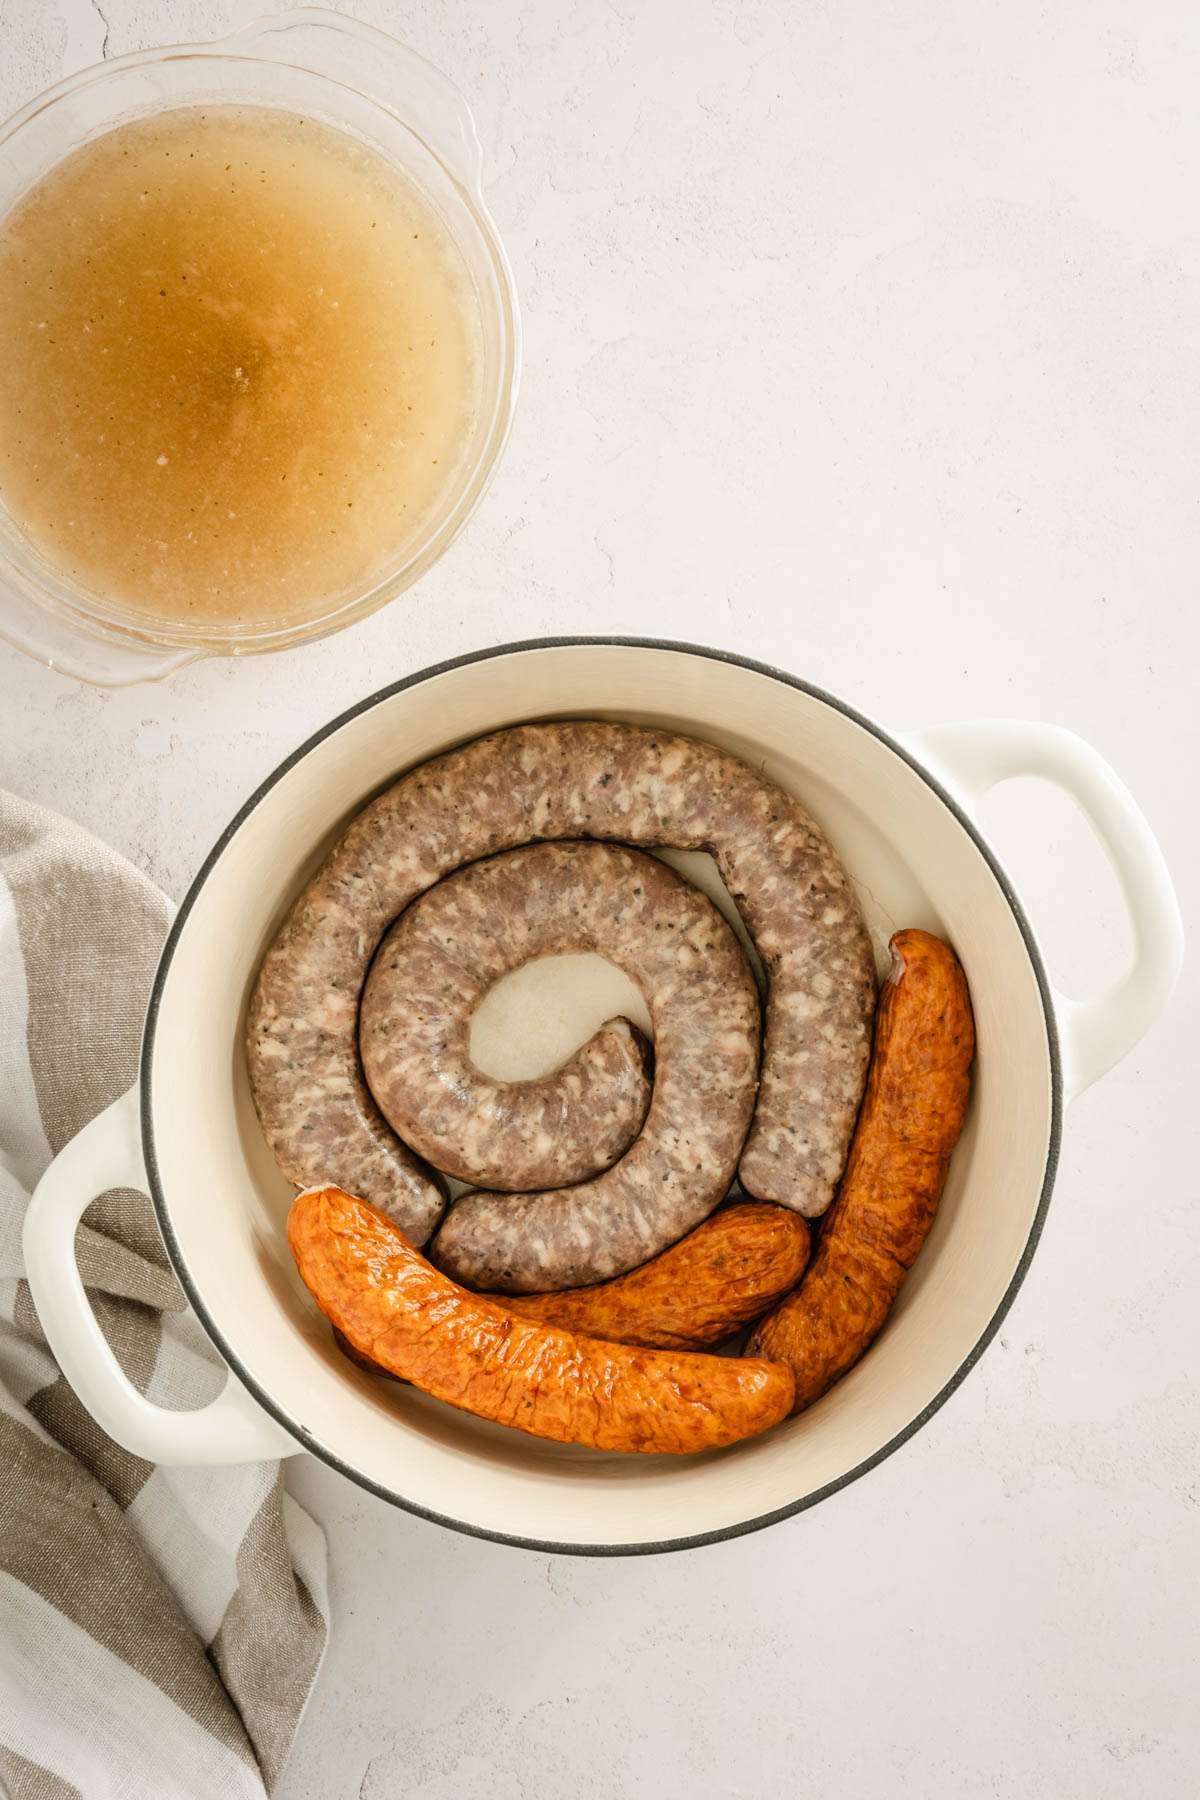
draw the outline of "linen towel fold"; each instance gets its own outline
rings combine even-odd
[[[16,1800],[243,1800],[269,1793],[278,1779],[318,1669],[327,1633],[324,1534],[284,1491],[278,1462],[202,1469],[157,1467],[123,1450],[85,1413],[46,1347],[23,1275],[20,1231],[29,1196],[52,1155],[136,1078],[144,1005],[171,911],[167,900],[130,865],[71,823],[0,791],[0,1795]],[[171,1271],[147,1196],[123,1190],[104,1195],[90,1206],[76,1244],[80,1269],[101,1326],[127,1375],[152,1401],[169,1407],[192,1408],[216,1394],[225,1375]]]

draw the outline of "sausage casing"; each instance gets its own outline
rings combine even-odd
[[[491,1301],[457,1287],[423,1258],[381,1212],[333,1187],[300,1193],[289,1212],[288,1237],[300,1273],[322,1312],[358,1353],[451,1405],[534,1435],[609,1451],[687,1454],[725,1446],[768,1429],[787,1415],[794,1395],[791,1374],[781,1363],[617,1345],[520,1318]]]
[[[753,1333],[747,1353],[785,1360],[795,1375],[797,1412],[817,1400],[860,1358],[878,1334],[934,1220],[968,1104],[975,1032],[966,977],[950,945],[922,930],[900,930],[891,940],[893,967],[881,993],[867,1090],[839,1195],[822,1228],[816,1253],[803,1282]]]
[[[439,1169],[478,1187],[517,1192],[564,1187],[605,1171],[623,1154],[643,1123],[653,1087],[645,1067],[649,1048],[626,1020],[611,1020],[551,1077],[509,1082],[483,1075],[470,1056],[470,1023],[477,1006],[494,983],[533,958],[580,952],[598,953],[628,971],[648,1003],[657,1043],[652,1132],[662,1128],[663,1081],[688,1080],[697,1106],[728,1113],[723,1085],[738,1090],[727,1160],[731,1172],[749,1123],[757,1066],[758,1004],[753,979],[734,935],[708,898],[654,858],[622,847],[586,843],[548,843],[503,853],[451,874],[410,905],[381,943],[364,988],[359,1031],[364,1070],[372,1093],[399,1136]],[[715,1041],[720,1032],[741,1038],[737,1055]],[[450,1271],[477,1286],[471,1270]]]

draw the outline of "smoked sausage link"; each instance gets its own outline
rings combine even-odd
[[[591,1336],[649,1348],[704,1349],[723,1342],[778,1302],[800,1279],[809,1257],[810,1227],[797,1213],[771,1204],[740,1203],[719,1210],[680,1241],[638,1269],[606,1283],[554,1293],[486,1296],[518,1316]],[[340,1347],[365,1367],[373,1366],[341,1341]]]
[[[797,1412],[814,1403],[862,1356],[883,1326],[904,1279],[922,1247],[934,1219],[967,1109],[974,1044],[973,1018],[965,974],[950,946],[922,930],[898,931],[890,942],[894,965],[882,991],[866,1095],[839,1194],[824,1223],[814,1259],[802,1283],[753,1333],[747,1353],[785,1361],[795,1375]]]
[[[336,1188],[304,1191],[292,1205],[288,1222],[289,1243],[302,1277],[323,1313],[359,1354],[453,1406],[537,1436],[608,1451],[686,1454],[723,1447],[763,1431],[787,1416],[794,1395],[789,1369],[770,1362],[618,1345],[525,1320],[493,1302],[459,1288],[424,1259],[382,1213]]]
[[[670,1248],[641,1267],[608,1283],[555,1293],[503,1297],[499,1303],[523,1317],[623,1343],[662,1348],[703,1349],[720,1343],[761,1315],[797,1284],[808,1260],[811,1230],[796,1212],[770,1204],[744,1203],[723,1208]]]

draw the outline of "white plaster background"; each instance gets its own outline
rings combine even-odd
[[[1200,16],[1189,2],[899,0],[357,1],[352,11],[396,31],[449,72],[472,98],[524,304],[528,369],[511,451],[470,532],[414,593],[348,635],[272,661],[194,667],[167,686],[101,694],[46,672],[0,645],[0,779],[96,828],[177,897],[238,801],[305,735],[365,692],[444,656],[525,635],[592,630],[677,636],[735,648],[816,679],[892,725],[1004,713],[1069,723],[1103,749],[1147,807],[1195,919],[1200,428]],[[587,1562],[536,1556],[465,1540],[387,1509],[316,1464],[293,1464],[293,1484],[330,1533],[336,1630],[282,1793],[289,1800],[725,1800],[840,1793],[854,1800],[1188,1800],[1197,1792],[1198,1250],[1194,976],[1138,1053],[1072,1111],[1057,1195],[1038,1257],[999,1340],[960,1392],[911,1445],[847,1493],[763,1535],[678,1558]],[[1086,993],[1120,952],[1124,932],[1105,865],[1066,804],[1023,782],[998,793],[987,811],[1067,987]],[[0,111],[81,64],[156,42],[215,34],[261,10],[252,0],[2,0]]]

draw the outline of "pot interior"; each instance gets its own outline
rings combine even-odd
[[[835,1485],[905,1433],[956,1376],[999,1310],[1035,1227],[1052,1138],[1052,1075],[1046,1018],[1034,966],[1015,912],[979,846],[926,780],[873,732],[833,704],[764,671],[689,651],[636,645],[573,643],[509,651],[444,670],[367,705],[303,753],[241,819],[196,887],[177,931],[147,1044],[152,1160],[175,1261],[219,1347],[285,1423],[348,1472],[408,1505],[485,1533],[582,1549],[667,1543],[736,1530]],[[530,718],[601,716],[677,729],[730,748],[796,794],[830,834],[857,886],[881,957],[892,930],[914,924],[950,937],[967,968],[976,1016],[978,1053],[971,1111],[934,1229],[883,1333],[867,1357],[817,1406],[760,1440],[695,1459],[620,1457],[548,1444],[482,1422],[356,1369],[339,1354],[293,1268],[283,1226],[292,1191],[276,1170],[253,1115],[241,1046],[246,998],[262,953],[292,899],[348,817],[405,768],[486,731]]]

